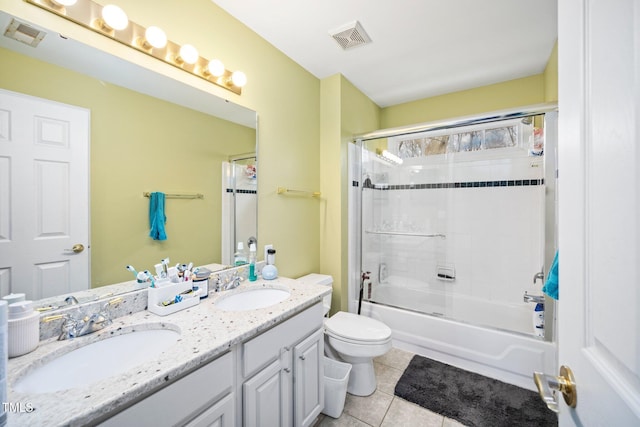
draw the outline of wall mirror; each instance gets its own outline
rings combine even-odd
[[[224,165],[241,154],[256,153],[257,116],[255,112],[227,100],[65,37],[22,19],[17,20],[45,33],[37,48],[0,35],[0,59],[4,70],[0,72],[0,89],[86,108],[90,112],[89,197],[89,239],[85,253],[90,257],[90,290],[81,293],[91,298],[131,291],[135,283],[121,284],[135,278],[125,267],[131,264],[137,271],[150,270],[163,258],[170,257],[171,265],[193,262],[195,266],[212,264],[221,269],[227,265],[222,253],[234,243],[227,241],[223,249],[223,233],[235,223],[234,208],[226,206],[229,181],[224,175]],[[167,198],[165,203],[167,241],[157,241],[149,237],[149,198],[143,194],[156,191],[168,194],[202,194],[202,198]],[[69,292],[56,282],[53,274],[46,283],[37,283],[25,293],[29,299],[46,298],[47,303]],[[7,265],[0,265],[0,295],[24,290],[11,285],[17,274],[36,276],[32,271],[16,271]],[[253,210],[243,209],[244,223],[256,224],[257,204]],[[0,28],[4,34],[13,17],[0,10]],[[3,215],[22,215],[5,204]],[[244,168],[257,166],[255,157]],[[257,200],[257,184],[252,193]],[[131,55],[144,55],[132,49]],[[256,175],[248,179],[255,184]]]

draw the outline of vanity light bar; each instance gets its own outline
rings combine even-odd
[[[103,11],[108,5],[104,7],[90,0],[79,0],[74,4],[64,5],[62,1],[46,0],[25,0],[27,2],[112,39],[203,79],[241,96],[242,88],[246,82],[246,75],[239,71],[232,72],[225,69],[221,62],[215,59],[211,61],[200,56],[195,48],[189,44],[179,45],[169,40],[158,42],[158,38],[166,37],[163,31],[156,27],[146,28],[127,19],[123,11],[118,8],[128,23],[123,29],[120,24],[116,30],[104,18]],[[155,35],[154,40],[149,40],[148,30],[152,29],[151,33]],[[210,64],[216,64],[217,71],[210,70]]]

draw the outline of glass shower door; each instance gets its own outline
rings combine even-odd
[[[554,233],[546,231],[545,225],[556,217],[547,214],[549,188],[545,183],[545,173],[544,114],[495,122],[487,122],[359,141],[361,178],[361,271],[370,276],[363,284],[363,300],[472,324],[532,335],[543,332],[534,328],[534,304],[524,301],[524,294],[541,296],[542,281],[534,278],[544,276],[545,254],[555,249]]]

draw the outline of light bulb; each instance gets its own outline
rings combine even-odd
[[[208,62],[207,71],[212,75],[216,77],[220,77],[224,74],[225,70],[224,64],[219,60],[215,59],[212,60]]]
[[[152,47],[160,49],[165,47],[167,43],[167,37],[165,33],[161,28],[154,26],[149,26],[145,31],[145,38],[149,45],[153,46]]]
[[[103,6],[102,13],[102,18],[105,24],[112,29],[117,30],[124,30],[128,25],[128,18],[125,12],[119,7],[115,5],[109,5]]]
[[[56,5],[61,6],[71,6],[77,3],[77,0],[50,0],[50,2]]]
[[[241,71],[234,71],[231,77],[231,80],[233,84],[237,87],[243,87],[247,82],[247,78],[245,74]]]
[[[180,47],[179,56],[185,63],[190,64],[195,64],[198,59],[198,52],[196,48],[188,44],[186,44]]]

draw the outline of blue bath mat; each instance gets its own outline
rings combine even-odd
[[[416,355],[411,361],[395,387],[395,395],[441,415],[454,419],[470,427],[526,427],[554,427],[558,425],[557,416],[547,408],[536,392],[525,389]]]

